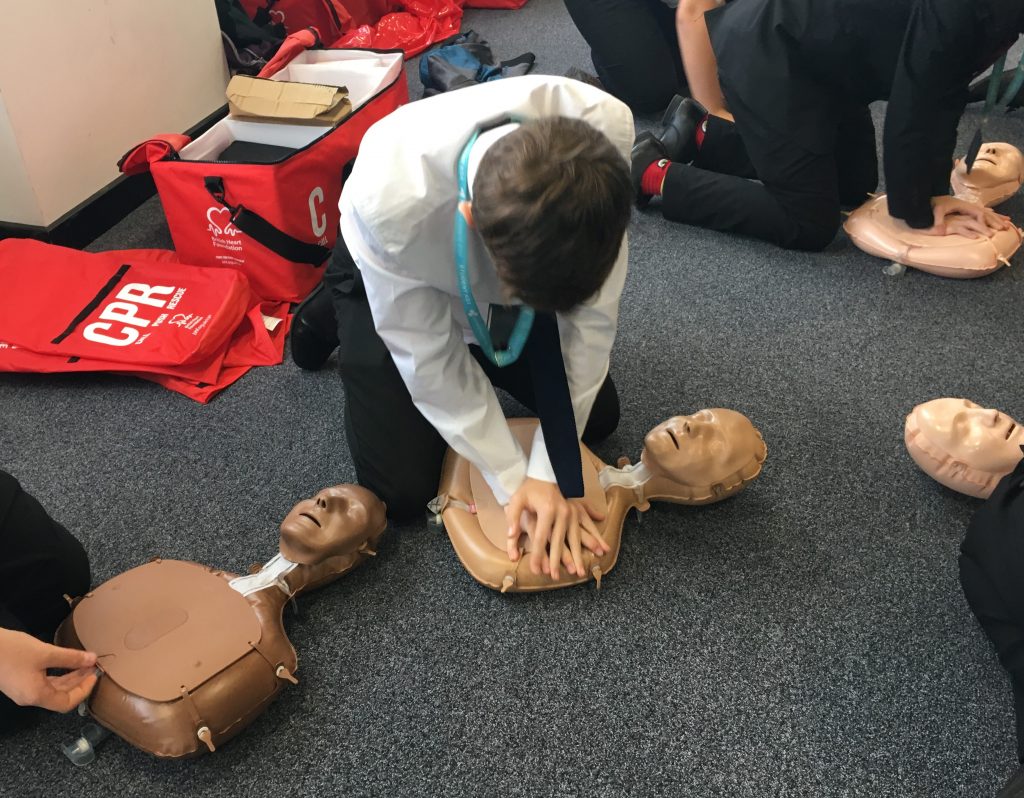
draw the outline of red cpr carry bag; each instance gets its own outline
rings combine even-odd
[[[270,23],[282,25],[288,35],[309,27],[315,27],[326,42],[332,42],[352,23],[352,16],[347,7],[338,0],[240,0],[240,5],[249,17],[258,22],[262,19]]]
[[[254,292],[263,299],[298,302],[315,287],[338,234],[338,203],[344,176],[368,127],[409,100],[402,52],[374,50],[306,49],[316,42],[315,32],[305,31],[289,37],[259,77],[348,87],[353,112],[334,127],[225,118],[195,140],[183,145],[181,136],[159,136],[134,148],[120,162],[121,171],[130,174],[151,170],[180,260],[202,266],[223,266],[239,270],[248,277]],[[286,148],[276,161],[218,161],[220,154],[236,142]]]
[[[176,366],[210,360],[225,348],[253,304],[252,294],[245,276],[234,270],[195,267],[177,263],[171,270],[166,260],[128,259],[117,253],[86,253],[29,240],[9,239],[0,242],[0,341],[20,347],[52,362],[53,357],[91,359],[142,366]]]

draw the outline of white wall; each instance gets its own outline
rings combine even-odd
[[[47,225],[118,177],[116,162],[131,146],[157,133],[184,132],[225,103],[224,92],[228,77],[213,0],[30,0],[0,3],[4,44],[0,49],[0,221]]]

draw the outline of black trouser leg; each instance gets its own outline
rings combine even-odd
[[[784,136],[756,139],[744,135],[741,128],[740,134],[755,172],[761,179],[761,183],[730,175],[713,172],[693,166],[673,164],[666,174],[662,198],[663,213],[668,219],[726,232],[734,232],[768,241],[790,249],[821,250],[832,241],[839,226],[840,212],[835,158],[832,153],[818,154],[807,151]]]
[[[83,547],[63,526],[52,519],[38,501],[24,491],[13,477],[0,470],[0,545],[4,554],[0,557],[0,626],[25,632],[51,644],[57,628],[70,611],[64,595],[76,597],[88,591],[90,583],[88,560]],[[13,728],[26,713],[0,694],[0,730]]]
[[[592,51],[592,59],[599,78],[609,92],[639,112],[654,112],[665,108],[675,94],[685,92],[686,83],[675,27],[674,10],[659,0],[565,0],[567,10]]]
[[[441,436],[416,408],[386,346],[376,331],[359,272],[340,239],[324,279],[334,301],[339,335],[338,366],[345,390],[345,429],[359,484],[372,491],[385,503],[389,517],[405,520],[425,513],[427,504],[436,494],[441,466],[447,447]],[[347,258],[339,257],[339,249]]]
[[[868,195],[877,189],[879,176],[876,138],[874,125],[868,106],[854,105],[842,109],[837,129],[836,159],[838,188],[841,206],[856,207],[867,201]]]
[[[703,143],[693,163],[695,167],[718,173],[752,179],[757,179],[756,170],[751,162],[742,138],[739,134],[734,123],[720,117],[709,115]]]

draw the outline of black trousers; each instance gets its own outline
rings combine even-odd
[[[437,495],[440,471],[448,445],[415,406],[391,356],[375,328],[359,272],[340,236],[324,275],[324,283],[331,294],[338,323],[339,346],[338,355],[339,370],[345,389],[345,429],[359,484],[374,492],[387,505],[389,517],[401,520],[422,516],[429,501]],[[525,356],[503,369],[490,363],[477,346],[468,347],[494,386],[505,390],[525,406],[534,410],[533,386]],[[599,441],[613,432],[619,421],[619,402],[614,383],[609,377],[600,389],[583,436],[585,441]]]
[[[860,205],[876,187],[879,179],[874,125],[868,107],[852,104],[837,111],[822,109],[835,129],[835,145],[831,152],[815,153],[801,146],[796,140],[738,115],[736,124],[710,116],[704,143],[693,165],[673,164],[665,176],[662,200],[663,215],[670,220],[762,239],[789,249],[819,250],[831,243],[839,227],[841,208]]]
[[[598,76],[608,92],[619,98],[636,111],[655,112],[665,108],[676,93],[686,93],[686,83],[675,26],[675,11],[660,0],[565,0],[565,5],[576,26],[591,48],[592,60]]]
[[[961,584],[970,607],[997,651],[1000,661],[1009,674],[1015,703],[1018,750],[1018,758],[1024,763],[1024,460],[1015,471],[1000,481],[992,495],[974,514],[963,542],[959,560]]]
[[[0,627],[26,632],[46,642],[52,642],[56,629],[70,611],[63,595],[80,596],[89,590],[90,575],[87,557],[80,543],[61,525],[52,519],[38,501],[24,491],[11,475],[0,470]],[[0,733],[17,728],[31,712],[17,706],[0,693]]]

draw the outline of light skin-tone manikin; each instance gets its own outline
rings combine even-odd
[[[22,632],[0,628],[0,690],[18,705],[40,707],[59,712],[68,712],[86,699],[96,684],[95,653],[50,645]],[[301,564],[317,562],[329,556],[348,552],[356,541],[361,541],[369,525],[376,529],[384,525],[383,509],[373,495],[359,486],[339,485],[322,490],[313,497],[297,503],[281,523],[281,552],[289,561]],[[52,668],[70,671],[60,676],[49,676],[46,671]]]
[[[940,398],[918,405],[909,415],[906,422],[905,439],[909,452],[923,470],[942,484],[957,491],[982,498],[987,497],[1001,478],[1012,471],[1022,457],[1021,447],[1024,442],[1024,431],[1014,419],[995,409],[982,407],[966,399],[954,398]]]
[[[733,116],[728,109],[718,78],[717,60],[712,48],[704,16],[706,12],[723,4],[717,0],[681,0],[677,8],[676,19],[677,34],[691,96],[708,110],[709,114],[733,121]],[[916,232],[937,236],[957,234],[973,238],[990,235],[1011,225],[1009,218],[977,204],[952,196],[936,196],[931,199],[933,210],[933,226]]]
[[[969,174],[963,159],[956,160],[951,179],[951,184],[957,197],[991,207],[1015,194],[1024,180],[1024,156],[1019,149],[1012,145],[1001,142],[983,144]]]

